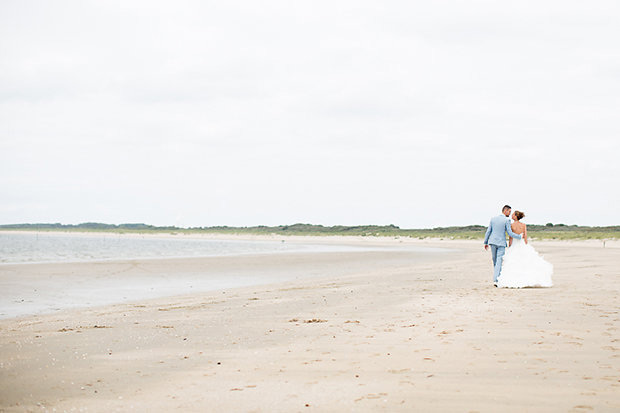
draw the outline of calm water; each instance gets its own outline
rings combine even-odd
[[[229,256],[252,254],[280,254],[290,252],[342,252],[396,249],[416,252],[415,259],[449,250],[409,246],[374,247],[370,246],[325,245],[274,241],[236,241],[161,237],[121,236],[113,234],[0,233],[0,319],[21,316],[53,312],[71,308],[81,308],[176,295],[285,281],[310,277],[352,273],[367,269],[351,260],[322,266],[319,261],[316,265],[299,267],[287,266],[281,269],[276,264],[268,268],[211,270],[207,265],[204,271],[141,272],[137,271],[118,274],[102,274],[96,271],[77,274],[70,271],[63,273],[61,267],[51,276],[37,276],[36,267],[30,272],[27,264],[40,263],[74,262],[150,258]],[[16,272],[10,264],[24,265],[23,272]]]
[[[288,243],[280,241],[247,241],[215,240],[195,238],[158,238],[150,236],[126,236],[115,234],[108,234],[0,233],[0,263],[25,263],[70,262],[126,259],[147,258],[196,257],[310,251],[330,251],[359,250],[359,248],[342,246]]]

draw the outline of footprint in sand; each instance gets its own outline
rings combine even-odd
[[[380,393],[374,394],[376,393],[371,393],[354,400],[356,402],[358,402],[364,399],[378,399],[384,396],[386,396],[389,394],[385,393]]]
[[[579,411],[593,410],[593,407],[588,405],[577,405],[572,408],[573,410],[571,411],[581,412]]]

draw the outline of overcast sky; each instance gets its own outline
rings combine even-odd
[[[526,212],[525,223],[557,223],[617,226],[620,201],[620,3],[616,1],[293,1],[4,1],[0,2],[0,223],[45,222],[79,223],[87,221],[189,226],[313,223],[326,225],[389,224],[410,227],[486,224],[505,202]]]

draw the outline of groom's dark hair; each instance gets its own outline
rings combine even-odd
[[[507,209],[512,209],[511,206],[507,205],[504,205],[502,209],[502,212]]]

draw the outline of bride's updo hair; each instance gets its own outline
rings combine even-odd
[[[515,211],[515,215],[518,221],[519,220],[520,220],[525,217],[525,214],[522,212],[517,210]]]

